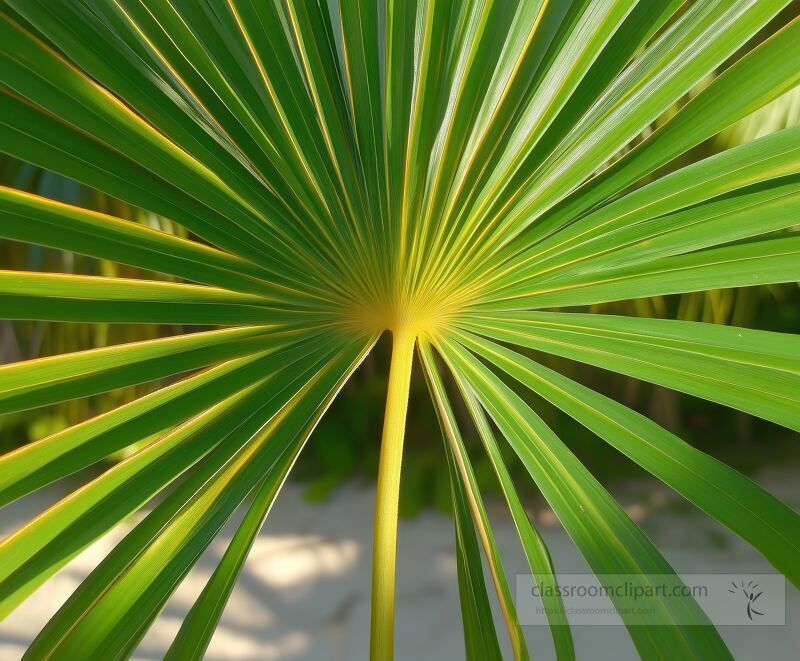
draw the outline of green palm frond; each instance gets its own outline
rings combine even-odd
[[[169,649],[169,659],[201,658],[254,540],[297,456],[340,389],[386,330],[393,342],[377,489],[373,570],[371,658],[392,658],[398,499],[409,393],[416,353],[441,425],[453,501],[458,569],[467,655],[474,659],[497,658],[501,648],[487,585],[495,588],[515,659],[529,657],[512,595],[451,400],[464,404],[502,490],[532,572],[543,585],[557,581],[547,548],[526,515],[500,449],[507,442],[596,574],[609,583],[634,575],[645,588],[654,574],[678,587],[682,581],[644,533],[509,383],[528,389],[560,409],[749,542],[800,587],[800,517],[741,474],[691,446],[649,419],[522,354],[517,346],[604,368],[710,400],[800,431],[800,342],[796,336],[700,323],[551,310],[615,301],[800,280],[800,236],[791,231],[800,210],[800,128],[789,126],[688,166],[674,167],[675,159],[779,98],[781,104],[800,82],[800,21],[795,20],[755,46],[753,39],[789,4],[787,0],[710,0],[702,2],[444,0],[237,0],[173,3],[166,0],[1,0],[0,148],[7,155],[69,178],[162,222],[155,228],[121,218],[111,204],[101,213],[12,188],[0,188],[0,237],[128,265],[139,275],[129,278],[11,270],[0,271],[0,318],[94,324],[183,324],[203,329],[0,367],[0,413],[28,410],[169,378],[164,387],[0,457],[0,506],[128,448],[139,448],[9,536],[0,546],[0,617],[5,616],[76,555],[159,494],[164,496],[89,576],[34,640],[28,658],[117,658],[129,656],[192,566],[237,508],[247,511],[228,548]],[[698,603],[656,592],[633,605],[628,595],[613,598],[641,657],[727,658],[730,654]],[[569,626],[559,598],[545,599],[557,658],[575,657]],[[662,626],[643,626],[642,607],[657,614]]]

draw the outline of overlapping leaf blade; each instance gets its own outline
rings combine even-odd
[[[526,312],[509,317],[484,317],[481,321],[468,323],[469,328],[500,340],[587,362],[735,407],[795,429],[800,429],[800,395],[796,387],[800,372],[800,343],[796,336],[689,322],[594,315]]]
[[[577,459],[534,412],[501,380],[466,351],[451,342],[441,340],[438,344],[452,369],[461,373],[520,458],[594,572],[610,586],[622,584],[626,576],[636,576],[642,587],[650,584],[653,574],[676,587],[683,584],[647,537]],[[658,649],[683,650],[685,654],[729,658],[730,654],[718,634],[693,598],[683,599],[660,595],[646,588],[648,613],[657,613],[658,620],[671,626],[641,627],[642,610],[631,605],[624,591],[611,588],[612,600],[617,607],[641,656],[658,655]]]
[[[470,513],[487,559],[502,613],[505,618],[515,659],[528,659],[528,654],[499,552],[478,486],[476,478],[443,384],[435,364],[430,346],[426,343],[420,342],[420,353],[431,395],[434,401],[445,441],[451,475],[451,487],[457,520],[456,527],[458,538],[470,536],[470,541],[464,539],[459,545],[460,552],[466,556],[460,560],[466,570],[472,569],[476,576],[471,581],[483,584],[482,570],[479,553],[477,559],[477,567],[466,559],[467,549],[474,546],[472,526],[468,519],[463,519],[466,512]],[[484,597],[468,607],[475,608],[481,627],[491,627],[493,619],[491,610],[486,610],[486,602]],[[487,652],[480,653],[469,646],[470,633],[464,632],[468,642],[468,653],[476,658],[486,658]],[[481,647],[493,647],[487,640],[485,635],[480,635]],[[466,629],[471,618],[463,614]],[[476,592],[475,586],[468,588],[464,586],[465,590]],[[478,603],[483,604],[482,608],[477,608]],[[465,599],[462,595],[462,610]]]
[[[458,335],[462,342],[588,427],[613,446],[622,451],[694,503],[725,524],[761,551],[776,567],[796,584],[800,582],[795,561],[800,548],[800,516],[757,485],[733,469],[685,443],[647,418],[610,399],[504,347],[471,335]]]

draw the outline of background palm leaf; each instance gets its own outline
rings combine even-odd
[[[416,350],[443,432],[452,495],[465,640],[470,659],[500,655],[482,563],[486,559],[516,659],[529,655],[452,399],[463,400],[505,497],[532,571],[545,584],[557,580],[547,549],[525,513],[494,432],[508,443],[597,575],[610,586],[630,574],[646,587],[655,573],[678,588],[682,583],[659,551],[508,380],[542,396],[748,541],[799,586],[800,517],[754,483],[637,413],[512,349],[517,346],[583,362],[697,396],[800,430],[800,346],[795,336],[704,324],[549,310],[704,290],[799,281],[800,238],[792,232],[800,202],[800,130],[781,120],[781,130],[686,166],[677,158],[771,102],[784,103],[800,80],[800,21],[774,29],[787,0],[509,2],[505,0],[294,0],[173,3],[166,0],[2,0],[0,63],[0,147],[8,155],[69,178],[166,223],[157,229],[11,188],[0,188],[0,236],[133,266],[136,278],[8,270],[0,271],[0,313],[3,319],[101,324],[178,324],[182,334],[0,367],[0,413],[22,411],[173,377],[175,382],[0,457],[0,503],[4,504],[127,448],[133,453],[13,533],[0,546],[0,613],[7,614],[74,556],[158,494],[165,496],[80,586],[34,641],[29,658],[113,658],[129,656],[183,578],[237,508],[248,508],[241,526],[168,652],[172,658],[201,658],[254,538],[303,446],[338,392],[387,329],[393,340],[379,470],[373,561],[371,658],[391,659],[398,501],[408,402]],[[631,607],[630,597],[615,598],[639,654],[724,658],[730,653],[695,601],[655,594]],[[560,600],[547,601],[557,658],[575,656]],[[665,626],[644,627],[636,609],[650,607]],[[765,27],[775,33],[758,44],[752,40]]]

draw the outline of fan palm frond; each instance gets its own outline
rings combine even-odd
[[[175,589],[237,508],[247,509],[238,531],[169,650],[169,658],[201,658],[253,541],[295,460],[334,397],[385,330],[393,343],[377,488],[370,656],[392,658],[398,497],[409,392],[416,352],[441,424],[451,481],[465,640],[470,659],[501,655],[482,564],[485,555],[516,659],[528,657],[509,585],[451,402],[462,398],[498,478],[533,573],[545,584],[557,581],[546,546],[524,512],[498,445],[508,442],[595,573],[611,587],[630,575],[647,588],[655,575],[677,587],[682,581],[650,540],[514,388],[530,388],[745,539],[796,585],[800,585],[800,519],[792,510],[748,479],[633,411],[523,355],[519,348],[535,349],[682,391],[800,430],[800,339],[795,336],[703,324],[551,310],[635,298],[800,280],[800,237],[790,231],[800,209],[800,128],[787,128],[659,177],[662,166],[793,89],[800,81],[800,22],[796,20],[754,47],[751,40],[789,3],[785,0],[708,0],[704,2],[441,0],[236,0],[175,3],[164,0],[3,0],[0,57],[0,150],[181,226],[175,234],[9,188],[0,189],[0,236],[126,264],[176,281],[71,275],[13,270],[0,271],[0,317],[100,324],[192,324],[206,330],[0,367],[0,413],[20,411],[179,375],[168,386],[0,457],[0,506],[144,440],[144,446],[14,532],[0,546],[0,618],[11,611],[82,550],[162,492],[164,496],[84,581],[33,641],[28,658],[117,658],[130,656]],[[611,591],[641,657],[727,658],[726,646],[696,601],[653,591],[634,605],[627,591]],[[575,657],[567,621],[557,597],[547,601],[557,658]],[[725,70],[632,150],[625,147],[723,64]],[[645,626],[642,609],[656,613],[662,626]]]

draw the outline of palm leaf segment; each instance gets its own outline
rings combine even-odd
[[[185,226],[189,240],[7,188],[0,190],[0,235],[173,275],[187,284],[7,271],[0,273],[0,312],[3,318],[84,322],[196,324],[213,327],[203,332],[44,359],[0,368],[0,412],[18,411],[191,371],[192,376],[0,458],[0,499],[3,504],[146,438],[149,444],[12,534],[0,547],[0,613],[7,614],[77,553],[163,490],[175,486],[91,574],[43,630],[29,651],[30,658],[114,658],[130,654],[182,578],[238,506],[248,507],[241,527],[170,649],[170,658],[201,657],[251,543],[300,450],[334,396],[385,329],[394,340],[378,485],[373,578],[372,657],[391,657],[397,500],[407,399],[415,345],[442,425],[451,477],[467,651],[475,659],[500,655],[480,559],[484,550],[516,659],[528,656],[509,588],[449,397],[463,398],[502,486],[533,573],[543,582],[555,581],[548,553],[522,507],[498,448],[510,444],[594,571],[613,584],[615,574],[677,576],[646,536],[509,384],[524,386],[550,401],[747,540],[796,584],[800,584],[800,528],[796,514],[750,481],[640,415],[509,348],[527,347],[596,365],[709,399],[800,430],[800,342],[797,337],[703,324],[546,311],[555,307],[800,279],[800,237],[781,231],[795,224],[800,203],[800,130],[790,128],[654,179],[648,174],[795,87],[800,76],[800,24],[795,21],[753,49],[740,49],[788,4],[785,0],[710,0],[703,2],[432,0],[281,0],[172,3],[168,0],[7,0],[3,1],[0,121],[3,151]],[[725,657],[728,651],[696,603],[655,596],[647,603],[671,626],[641,627],[635,613],[623,617],[641,656]],[[656,131],[614,160],[625,146],[735,53],[738,59]],[[557,599],[551,602],[553,639],[559,659],[573,657],[572,641]],[[457,386],[448,396],[442,368]]]

